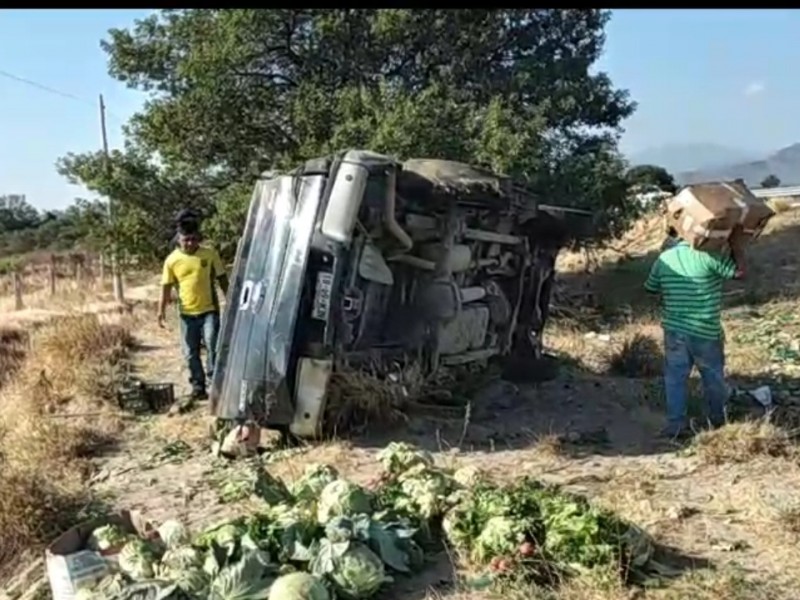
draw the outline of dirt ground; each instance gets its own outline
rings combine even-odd
[[[636,334],[658,340],[658,326],[639,289],[662,238],[644,225],[621,243],[621,251],[598,256],[572,255],[561,258],[562,272],[554,319],[545,342],[560,361],[558,376],[548,382],[520,386],[500,379],[473,391],[469,418],[438,419],[422,414],[395,431],[313,445],[271,456],[270,468],[276,475],[294,477],[309,462],[330,462],[355,481],[366,482],[374,472],[376,451],[390,439],[403,439],[430,448],[444,464],[482,466],[499,478],[530,475],[585,494],[648,530],[685,574],[660,589],[565,589],[560,599],[616,600],[625,598],[790,600],[800,588],[800,467],[788,433],[781,452],[771,452],[762,438],[776,435],[772,429],[745,429],[732,422],[719,437],[681,446],[657,436],[663,421],[663,394],[657,373],[614,373],[612,357]],[[192,524],[206,524],[246,507],[218,503],[215,483],[231,476],[238,466],[209,454],[207,406],[201,404],[187,414],[129,419],[117,445],[94,459],[93,487],[110,506],[144,511],[155,520],[173,516]],[[752,251],[752,277],[745,286],[735,286],[727,299],[726,323],[729,377],[735,389],[750,390],[767,383],[781,406],[776,414],[791,423],[795,398],[800,404],[800,384],[795,385],[800,366],[797,259],[800,219],[795,212],[779,215]],[[160,330],[150,309],[137,311],[137,349],[131,359],[132,373],[150,382],[175,381],[181,393],[188,391],[175,322]],[[460,590],[448,558],[442,555],[424,574],[395,584],[391,598],[464,600],[490,597]],[[128,297],[141,303],[157,297],[153,285],[128,289]],[[740,394],[741,413],[758,414],[758,404]]]
[[[782,531],[782,502],[792,501],[800,484],[800,469],[795,462],[772,458],[756,458],[743,464],[712,465],[657,436],[662,417],[660,409],[649,402],[651,382],[566,373],[537,387],[519,387],[499,381],[476,394],[479,413],[458,448],[464,422],[444,422],[432,426],[429,419],[414,421],[402,430],[376,436],[309,447],[273,464],[273,473],[290,477],[298,475],[306,462],[327,462],[337,465],[344,475],[363,483],[375,476],[375,453],[389,439],[404,439],[430,448],[447,464],[478,465],[502,477],[533,476],[591,496],[647,529],[660,543],[678,550],[684,563],[741,569],[751,577],[791,588],[798,572],[786,569],[790,564],[800,569],[800,551],[791,532]],[[242,509],[238,506],[218,504],[214,484],[236,466],[211,457],[207,449],[207,422],[202,405],[193,414],[156,418],[131,426],[116,452],[99,459],[95,487],[117,506],[144,511],[157,520],[172,516],[190,523],[207,524]],[[175,332],[144,328],[139,335],[148,340],[148,349],[137,357],[137,367],[152,380],[184,380]],[[450,598],[443,592],[452,586],[454,575],[445,556],[422,580],[394,590],[398,598]],[[189,447],[178,453],[169,452],[171,442],[186,441]]]

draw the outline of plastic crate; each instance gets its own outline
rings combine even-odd
[[[174,384],[170,383],[159,383],[153,384],[141,383],[134,388],[118,391],[117,396],[118,403],[121,409],[135,413],[159,413],[166,412],[174,403],[175,399],[174,388]]]

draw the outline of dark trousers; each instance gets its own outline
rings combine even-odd
[[[180,315],[180,328],[183,353],[189,370],[190,376],[189,380],[194,392],[203,392],[206,388],[206,378],[211,379],[215,363],[217,342],[220,326],[220,316],[218,310],[198,315]],[[204,371],[201,357],[201,345],[206,347],[206,367]]]

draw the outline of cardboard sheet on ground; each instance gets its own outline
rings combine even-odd
[[[133,511],[123,511],[109,517],[91,520],[73,527],[54,540],[45,550],[45,566],[53,600],[74,600],[76,593],[81,589],[92,585],[111,573],[109,559],[98,552],[85,549],[89,538],[94,530],[106,524],[115,524],[127,531],[145,537],[155,529],[140,513]]]

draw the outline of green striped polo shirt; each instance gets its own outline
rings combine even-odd
[[[732,258],[719,256],[693,249],[687,242],[681,242],[662,253],[652,267],[645,285],[647,291],[660,294],[662,298],[662,323],[665,330],[692,335],[707,339],[720,339],[722,335],[721,316],[721,306],[723,281],[735,278],[736,266]]]

